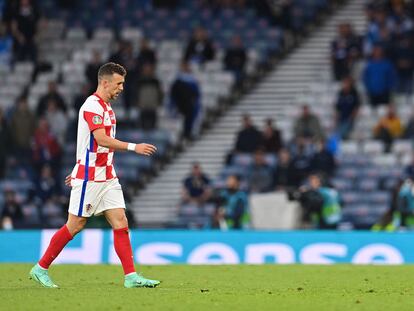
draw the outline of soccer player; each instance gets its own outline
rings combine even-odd
[[[125,204],[122,189],[117,178],[113,165],[114,150],[129,151],[149,156],[156,152],[156,147],[152,145],[143,143],[139,144],[125,142],[115,139],[116,123],[115,114],[109,101],[115,99],[123,90],[126,75],[126,71],[121,65],[110,62],[101,66],[98,72],[98,86],[96,92],[88,98],[79,110],[77,140],[77,162],[71,174],[65,178],[65,184],[72,187],[70,198],[67,223],[54,234],[46,251],[41,259],[30,271],[30,278],[36,281],[45,287],[52,288],[58,287],[51,279],[48,274],[48,268],[69,241],[83,229],[89,217],[103,214],[113,229],[114,237],[114,248],[121,261],[125,276],[124,286],[128,288],[139,287],[156,287],[160,281],[147,279],[135,272],[132,250],[129,237],[128,223],[125,213]]]

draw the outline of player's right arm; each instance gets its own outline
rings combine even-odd
[[[111,149],[124,151],[129,150],[132,150],[127,147],[131,144],[111,137],[107,135],[104,128],[98,128],[93,131],[93,135],[96,141],[99,146]],[[154,145],[143,143],[138,144],[133,144],[135,146],[133,150],[135,153],[149,156],[155,153],[157,149]]]

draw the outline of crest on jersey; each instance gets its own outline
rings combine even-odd
[[[90,213],[91,209],[92,209],[92,205],[91,204],[87,204],[86,207],[86,212],[89,213]]]
[[[103,123],[103,121],[101,117],[97,115],[95,115],[94,117],[93,115],[92,122],[93,124],[98,125]]]

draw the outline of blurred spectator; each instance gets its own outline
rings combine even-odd
[[[211,197],[211,189],[210,180],[206,174],[204,174],[199,163],[194,163],[192,169],[191,173],[188,177],[184,179],[183,183],[182,196],[182,202],[186,204],[194,204],[200,206],[208,201]]]
[[[266,17],[274,24],[282,27],[287,30],[300,30],[296,22],[298,22],[301,24],[300,18],[294,18],[295,15],[298,16],[298,8],[294,8],[294,1],[290,0],[283,0],[281,1],[251,1],[251,3],[256,9],[258,14]]]
[[[11,142],[10,135],[11,135],[9,127],[3,114],[3,111],[0,107],[0,146],[2,146],[0,149],[0,179],[3,179],[5,174],[6,164],[7,158],[11,151]]]
[[[409,179],[414,180],[414,153],[412,156],[411,163],[405,167],[404,172],[404,174],[406,178],[411,178]]]
[[[298,143],[296,147],[296,152],[292,156],[290,164],[291,171],[291,181],[296,188],[303,183],[308,176],[311,171],[311,155],[308,150],[306,150],[307,145],[304,140],[298,140]]]
[[[335,105],[336,112],[337,128],[337,132],[340,137],[344,139],[348,138],[353,128],[355,120],[359,110],[360,104],[360,100],[359,95],[354,85],[354,81],[351,77],[347,77],[342,80],[341,88],[337,96],[336,107]]]
[[[414,111],[413,111],[405,127],[404,134],[403,133],[403,138],[408,139],[414,139]],[[414,181],[414,178],[413,179]]]
[[[62,150],[55,136],[51,133],[50,128],[48,122],[45,118],[40,118],[36,129],[34,133],[34,140],[32,146],[32,155],[33,162],[39,174],[44,165],[48,164],[52,169],[55,175],[55,179],[58,180],[58,174],[60,166]]]
[[[403,127],[400,118],[396,114],[394,107],[389,106],[388,110],[385,116],[380,119],[374,129],[374,137],[384,142],[385,146],[386,152],[390,151],[393,140],[399,138],[403,133]]]
[[[295,187],[296,185],[294,178],[294,169],[291,163],[290,158],[290,153],[285,149],[283,149],[279,152],[278,157],[277,165],[276,167],[274,177],[274,184],[277,190],[289,190]]]
[[[119,46],[115,53],[110,56],[109,61],[117,63],[122,65],[126,69],[128,73],[128,77],[125,81],[124,86],[124,90],[122,96],[123,102],[126,109],[129,109],[133,103],[134,97],[134,93],[136,81],[137,73],[136,62],[136,58],[134,54],[132,42],[128,41],[123,41],[125,40],[119,42]]]
[[[260,131],[253,125],[250,115],[244,115],[242,121],[242,129],[238,132],[235,147],[236,152],[248,153],[252,153],[259,149],[262,144],[262,135]]]
[[[162,9],[167,9],[172,10],[176,8],[179,5],[180,1],[181,0],[152,0],[152,4],[155,8]]]
[[[273,182],[273,171],[271,167],[266,162],[265,153],[261,150],[257,150],[254,155],[254,160],[253,164],[249,168],[247,176],[248,176],[249,191],[258,193],[267,192],[272,190]]]
[[[75,116],[69,120],[67,127],[66,134],[66,138],[69,142],[73,142],[76,141],[77,133],[78,117],[78,113],[81,107],[84,103],[87,98],[92,94],[90,84],[88,83],[84,83],[80,89],[80,93],[76,93],[74,97],[73,103],[73,107],[75,112]]]
[[[19,1],[8,1],[4,10],[4,20],[9,24],[14,41],[14,54],[17,61],[29,60],[35,62],[37,57],[37,50],[35,42],[35,38],[37,27],[37,22],[39,18],[39,13],[37,7],[33,1],[29,0],[21,0]]]
[[[391,14],[389,15],[388,22],[389,27],[393,30],[394,35],[398,36],[406,34],[413,30],[413,21],[411,17],[406,13],[408,13],[405,9],[403,1],[390,1],[392,8]]]
[[[54,178],[52,170],[50,166],[48,165],[44,165],[41,169],[39,178],[36,182],[36,193],[37,197],[41,200],[42,204],[50,200],[54,197],[58,195],[59,195],[59,185]]]
[[[385,50],[385,52],[389,52],[388,48],[392,41],[392,33],[390,28],[387,22],[387,17],[386,13],[384,9],[375,9],[371,6],[369,6],[367,12],[369,19],[365,41],[365,55],[371,55],[374,46],[378,45],[382,46]]]
[[[201,95],[199,83],[192,73],[189,63],[184,61],[181,65],[180,71],[176,79],[172,85],[170,93],[171,106],[177,109],[180,114],[184,116],[182,133],[183,137],[190,140],[193,138],[193,127],[201,109]]]
[[[414,227],[414,200],[413,187],[414,185],[412,179],[408,178],[402,184],[398,190],[398,192],[395,209],[392,214],[392,220],[391,224],[386,228],[389,230],[393,230],[403,228],[412,230]]]
[[[396,229],[393,224],[392,219],[396,210],[398,209],[399,200],[399,196],[400,190],[405,180],[401,179],[398,179],[396,184],[391,190],[391,199],[390,206],[387,210],[377,222],[372,226],[371,230],[374,231],[379,231],[383,230],[388,231],[392,231]]]
[[[155,69],[157,61],[157,59],[155,51],[151,47],[148,40],[146,38],[142,38],[140,42],[140,46],[138,55],[137,60],[137,64],[139,72],[141,72],[142,67],[147,64],[152,65],[155,71]]]
[[[89,92],[91,93],[95,91],[98,83],[97,77],[99,68],[103,65],[103,63],[101,54],[98,50],[94,50],[92,54],[92,58],[91,62],[87,64],[85,71],[85,75],[89,84],[90,89]]]
[[[187,45],[185,52],[185,60],[192,62],[198,63],[202,64],[215,58],[215,49],[205,29],[201,27],[196,27],[191,38]]]
[[[22,97],[17,100],[16,107],[14,111],[11,116],[10,124],[10,128],[13,148],[15,155],[19,158],[24,158],[30,156],[30,148],[36,125],[36,120],[34,115],[29,109],[26,97]]]
[[[57,139],[60,145],[64,146],[65,137],[68,124],[68,119],[64,113],[60,110],[59,110],[56,102],[54,99],[50,99],[47,103],[47,111],[46,109],[45,117],[50,127],[51,132]]]
[[[326,177],[330,177],[333,175],[336,165],[334,157],[332,153],[328,151],[327,146],[325,141],[321,140],[316,143],[316,151],[312,157],[310,166],[313,173],[321,174]]]
[[[37,107],[36,112],[37,116],[44,116],[48,107],[48,105],[49,101],[53,101],[56,103],[57,109],[61,110],[62,112],[66,113],[67,109],[66,103],[65,102],[62,96],[59,92],[57,88],[57,83],[54,81],[49,81],[48,85],[48,89],[47,93],[40,97]]]
[[[240,36],[237,35],[232,38],[231,45],[227,49],[225,53],[224,60],[224,65],[225,69],[232,72],[235,77],[237,83],[239,86],[245,75],[245,68],[247,60],[247,55],[245,47],[244,47]]]
[[[302,108],[302,113],[300,117],[296,120],[294,128],[294,136],[303,138],[312,139],[324,139],[324,134],[318,117],[312,113],[308,105],[304,105]]]
[[[248,198],[246,193],[240,189],[240,181],[238,177],[234,175],[228,177],[226,182],[227,188],[219,192],[218,204],[213,221],[213,227],[223,229],[221,230],[234,229],[243,229],[248,223]]]
[[[336,229],[341,217],[341,209],[338,192],[332,188],[322,186],[321,178],[317,175],[311,175],[308,180],[308,184],[299,188],[299,197],[304,213],[304,221],[310,221],[317,229]]]
[[[338,27],[337,34],[337,38],[332,42],[331,49],[331,56],[333,67],[333,71],[335,80],[341,80],[347,76],[350,75],[353,63],[357,60],[360,55],[361,46],[360,45],[360,40],[353,32],[351,25],[348,23],[341,23]]]
[[[268,153],[278,153],[281,149],[283,146],[283,142],[281,132],[278,128],[273,125],[273,120],[271,119],[267,119],[265,125],[263,132],[262,142],[262,146],[265,152]]]
[[[79,0],[58,0],[56,1],[59,7],[64,10],[73,10],[77,8]]]
[[[246,6],[246,0],[202,0],[198,2],[201,4],[199,5],[210,8],[214,10],[223,9],[244,9]]]
[[[1,213],[0,216],[0,220],[1,226],[4,230],[8,230],[20,228],[24,227],[24,216],[21,204],[17,200],[15,191],[10,189],[4,190],[4,194],[5,200],[2,209],[0,209]]]
[[[413,88],[414,59],[414,49],[412,40],[410,35],[404,35],[399,38],[394,45],[392,56],[392,60],[395,66],[398,77],[397,80],[397,92],[404,94],[412,94]]]
[[[154,70],[154,66],[149,63],[144,63],[142,66],[142,71],[137,81],[137,85],[136,89],[137,95],[137,105],[140,109],[140,124],[143,129],[148,130],[153,129],[157,127],[157,109],[162,106],[163,95],[160,81],[155,75]]]
[[[391,97],[391,93],[395,85],[396,81],[396,73],[394,67],[390,61],[384,58],[383,48],[376,46],[373,48],[372,57],[368,62],[364,70],[363,75],[363,79],[365,87],[369,97],[370,103],[373,107],[383,104],[389,104]]]
[[[11,64],[13,53],[13,41],[12,37],[8,34],[7,29],[5,24],[0,21],[0,65],[3,65],[8,66]]]
[[[89,83],[84,83],[81,88],[80,93],[76,93],[75,96],[74,100],[73,107],[74,108],[76,113],[78,113],[81,107],[84,103],[87,98],[92,94],[91,89],[91,87]]]

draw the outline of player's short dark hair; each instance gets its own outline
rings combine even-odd
[[[109,76],[115,73],[121,75],[121,76],[125,76],[126,75],[126,71],[124,67],[122,65],[112,62],[108,62],[101,66],[98,71],[98,80],[102,79],[103,76]]]

